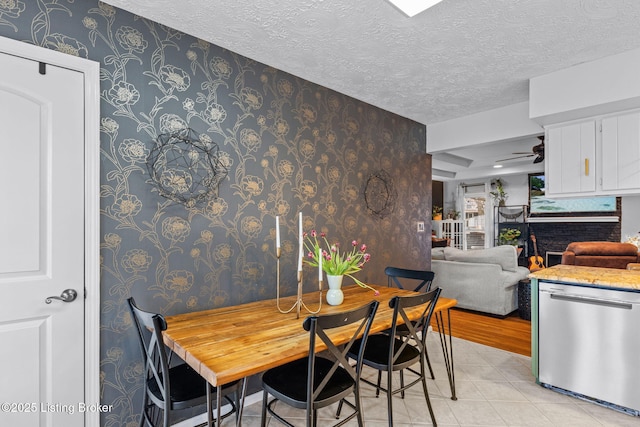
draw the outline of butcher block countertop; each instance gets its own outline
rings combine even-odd
[[[553,281],[616,288],[630,290],[634,290],[640,292],[640,270],[627,270],[608,268],[578,266],[566,265],[556,265],[551,267],[539,270],[530,274],[529,278],[547,281]]]

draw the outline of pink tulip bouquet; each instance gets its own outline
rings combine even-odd
[[[354,282],[360,286],[374,291],[376,296],[380,293],[352,275],[361,270],[370,259],[371,255],[366,252],[367,246],[364,244],[359,245],[355,239],[351,243],[351,250],[347,252],[342,251],[338,242],[330,244],[326,237],[325,233],[317,233],[314,229],[308,234],[304,232],[304,244],[307,255],[305,262],[311,266],[318,267],[320,255],[322,258],[322,270],[328,275],[344,275],[350,277]],[[321,241],[324,243],[325,247],[322,247]]]

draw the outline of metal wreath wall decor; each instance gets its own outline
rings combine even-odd
[[[382,219],[393,212],[397,198],[397,193],[395,190],[391,176],[385,170],[380,170],[371,174],[366,181],[364,189],[364,198],[367,210],[373,215]]]
[[[220,160],[218,145],[212,141],[207,135],[200,135],[191,129],[186,128],[175,132],[162,134],[156,138],[155,144],[147,159],[147,167],[152,181],[162,196],[187,206],[194,206],[196,203],[217,197],[219,185],[229,172]]]

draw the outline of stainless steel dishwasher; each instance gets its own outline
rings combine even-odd
[[[598,401],[606,405],[611,404],[639,416],[640,414],[640,293],[621,290],[554,283],[540,281],[539,286],[539,380],[541,384],[556,387]]]

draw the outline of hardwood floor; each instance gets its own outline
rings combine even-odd
[[[500,318],[460,309],[451,309],[452,336],[500,349],[524,355],[531,356],[531,322],[520,318],[517,311],[504,318]],[[435,330],[435,319],[432,323]],[[444,314],[446,323],[446,313],[442,313]]]

